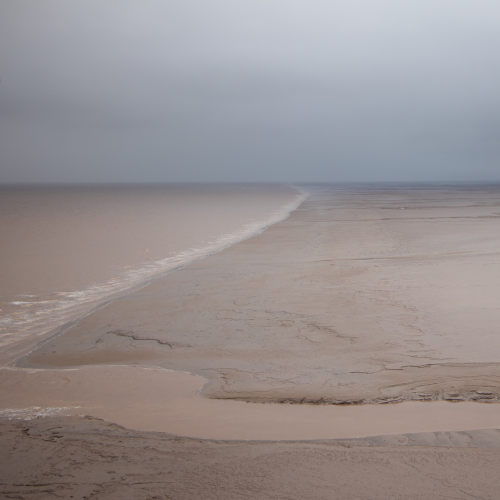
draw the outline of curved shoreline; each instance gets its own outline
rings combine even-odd
[[[185,250],[174,257],[151,263],[156,265],[164,261],[176,261],[175,265],[170,264],[165,268],[139,282],[131,284],[122,289],[107,293],[105,296],[92,300],[87,304],[75,304],[80,308],[86,308],[84,312],[54,327],[49,328],[35,334],[31,333],[15,336],[8,341],[4,338],[0,339],[4,342],[0,347],[0,366],[16,366],[19,360],[48,341],[60,335],[84,318],[120,298],[135,292],[147,286],[153,282],[198,261],[220,252],[234,245],[259,235],[269,227],[286,219],[292,212],[298,208],[309,195],[305,190],[291,184],[285,185],[296,191],[295,199],[284,206],[265,222],[252,224],[253,231],[248,233],[248,224],[229,236],[238,238],[226,243],[227,235],[218,238],[210,245],[197,250],[194,254],[188,257],[183,257]]]

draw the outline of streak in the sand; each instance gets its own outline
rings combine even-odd
[[[39,415],[54,413],[61,415],[87,415],[104,419],[139,431],[158,431],[183,436],[224,440],[319,440],[421,432],[454,431],[473,429],[488,429],[500,427],[500,404],[432,402],[414,402],[386,405],[356,405],[340,406],[324,405],[254,404],[235,401],[222,401],[200,397],[199,390],[207,382],[203,378],[190,374],[150,368],[115,366],[99,366],[67,370],[50,370],[6,369],[0,370],[0,385],[5,389],[0,397],[0,417],[29,418]]]

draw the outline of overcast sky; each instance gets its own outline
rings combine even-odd
[[[0,0],[0,182],[128,182],[285,181],[289,182],[386,181],[500,181],[500,0]]]

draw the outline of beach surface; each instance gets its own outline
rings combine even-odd
[[[492,188],[426,188],[386,189],[319,189],[286,219],[258,235],[168,275],[135,292],[118,299],[82,319],[63,334],[49,340],[16,363],[17,367],[58,368],[108,364],[154,366],[201,375],[211,382],[202,389],[205,397],[260,402],[327,403],[382,403],[414,400],[497,401],[500,395],[500,306],[498,292],[500,284],[500,192]]]
[[[0,418],[32,418],[57,415],[92,416],[135,430],[160,432],[202,439],[239,440],[313,440],[367,437],[375,435],[455,431],[474,429],[488,429],[500,427],[500,405],[471,402],[452,403],[444,401],[432,402],[408,402],[400,404],[369,405],[259,404],[228,400],[217,400],[200,396],[200,390],[206,382],[204,378],[186,373],[128,366],[99,366],[67,370],[1,370]]]
[[[133,431],[97,419],[66,417],[46,417],[30,420],[0,420],[0,446],[4,460],[0,472],[0,494],[3,498],[40,499],[58,498],[150,500],[165,499],[185,500],[198,499],[228,500],[239,499],[343,500],[432,499],[497,499],[500,486],[498,471],[500,431],[482,431],[418,434],[320,442],[274,442],[208,441],[191,439],[159,433]]]
[[[500,418],[500,306],[498,296],[500,277],[500,188],[493,186],[309,186],[310,196],[290,216],[259,234],[157,279],[140,289],[111,301],[26,350],[22,357],[4,352],[4,366],[0,371],[0,414],[7,472],[0,491],[17,498],[43,497],[81,495],[94,498],[325,498],[496,498]]]

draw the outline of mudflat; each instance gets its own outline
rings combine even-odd
[[[412,500],[449,498],[466,500],[472,498],[497,499],[500,486],[498,467],[500,431],[482,431],[417,434],[346,440],[310,442],[272,442],[208,441],[183,438],[160,433],[149,433],[133,431],[96,419],[67,417],[48,417],[25,421],[0,420],[0,446],[4,460],[0,472],[0,495],[4,498],[46,499],[50,498],[125,499],[141,500],[164,499],[188,500],[201,498],[219,500],[275,498],[297,500],[310,499],[325,500],[364,499],[369,500],[406,499]]]
[[[316,188],[305,202],[285,220],[268,228],[265,232],[171,274],[86,316],[63,334],[40,346],[16,364],[27,367],[70,367],[109,364],[155,366],[202,375],[211,382],[202,390],[205,397],[251,401],[307,403],[383,403],[413,400],[498,401],[500,396],[500,305],[497,292],[500,285],[500,190],[496,187],[443,187],[356,189]]]
[[[366,437],[375,435],[455,431],[496,428],[500,426],[500,405],[471,402],[452,403],[444,401],[426,402],[407,402],[400,404],[319,405],[305,404],[260,404],[229,400],[218,400],[203,397],[198,393],[207,381],[201,377],[187,373],[166,371],[161,369],[127,366],[88,366],[75,369],[49,370],[0,370],[0,417],[17,418],[33,418],[54,415],[93,416],[134,430],[163,432],[193,438],[229,440],[312,440]]]
[[[311,188],[311,195],[290,217],[258,235],[168,275],[89,314],[0,371],[0,443],[1,447],[0,494],[7,498],[186,499],[283,498],[298,499],[497,498],[500,439],[500,311],[497,292],[500,282],[500,188],[493,186],[321,187]]]

